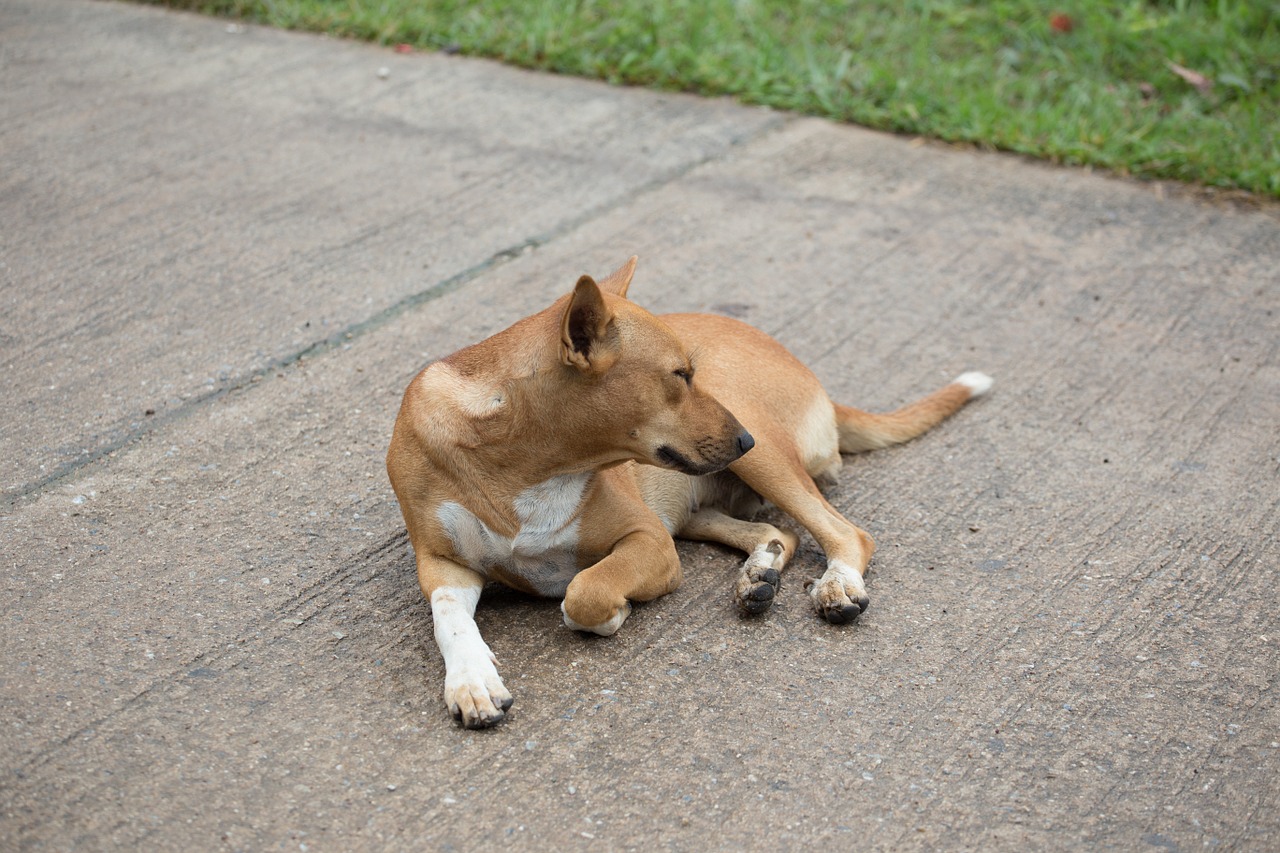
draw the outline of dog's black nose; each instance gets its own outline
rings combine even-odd
[[[737,437],[737,442],[740,453],[744,455],[755,446],[755,441],[752,435],[744,429]]]

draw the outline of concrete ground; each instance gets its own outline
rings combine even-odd
[[[1056,849],[1273,850],[1280,846],[1280,628],[1276,589],[1280,492],[1280,217],[1274,208],[1236,210],[1146,185],[736,105],[541,75],[451,56],[410,54],[147,8],[81,0],[0,0],[0,490],[0,848],[7,850],[425,850]],[[877,538],[869,611],[857,624],[833,628],[813,615],[802,587],[823,565],[811,541],[788,572],[774,610],[757,619],[736,616],[730,589],[740,557],[716,546],[682,545],[686,585],[637,611],[615,638],[588,639],[562,628],[557,604],[489,589],[477,617],[517,701],[505,724],[479,733],[455,728],[440,702],[443,669],[382,460],[402,390],[420,366],[544,306],[586,272],[605,274],[634,252],[642,258],[631,296],[656,311],[697,309],[737,315],[774,334],[816,369],[837,400],[889,409],[973,368],[996,377],[994,392],[912,445],[849,459],[832,501]]]

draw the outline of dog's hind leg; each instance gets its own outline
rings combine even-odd
[[[739,610],[745,614],[759,614],[771,606],[780,584],[780,574],[796,550],[798,543],[796,534],[765,523],[740,520],[713,508],[698,509],[677,533],[683,539],[718,542],[749,554],[735,585],[736,600]]]
[[[835,624],[848,622],[860,615],[869,605],[863,578],[875,547],[872,537],[848,521],[825,500],[788,441],[785,433],[769,435],[765,430],[752,429],[758,440],[754,450],[731,465],[731,470],[764,498],[792,517],[812,534],[828,558],[828,569],[810,588],[810,595],[816,610],[828,621]]]

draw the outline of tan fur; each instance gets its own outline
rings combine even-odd
[[[960,407],[974,389],[955,383],[891,415],[873,415],[830,402],[814,375],[772,338],[746,324],[720,316],[689,314],[655,317],[625,298],[635,267],[635,258],[598,284],[586,276],[552,307],[424,369],[406,391],[386,460],[412,542],[423,593],[442,608],[436,634],[446,654],[446,704],[466,726],[484,726],[499,721],[510,702],[468,611],[486,579],[527,591],[561,590],[566,625],[607,635],[618,629],[634,601],[651,600],[678,587],[682,572],[671,535],[721,542],[749,554],[735,588],[743,612],[766,610],[799,540],[792,532],[742,519],[768,499],[806,528],[827,554],[829,571],[810,589],[815,608],[831,622],[849,621],[867,606],[862,577],[875,546],[870,537],[831,508],[814,483],[838,471],[841,454],[914,438]],[[563,575],[563,559],[577,565],[576,574]]]
[[[838,428],[840,453],[853,453],[882,448],[909,440],[935,426],[962,406],[972,396],[969,388],[953,383],[924,398],[891,413],[874,415],[843,405],[835,405],[836,424]]]

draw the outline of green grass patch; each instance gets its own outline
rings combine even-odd
[[[521,66],[656,88],[715,94],[873,127],[1008,150],[1069,164],[1088,164],[1144,178],[1168,178],[1280,196],[1280,2],[1149,0],[1125,2],[999,0],[966,3],[949,0],[874,0],[835,2],[812,0],[438,0],[158,0],[163,4],[231,16],[269,25],[496,58]]]

